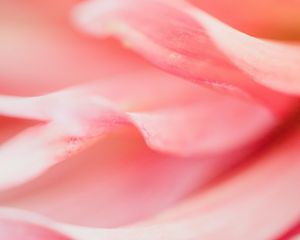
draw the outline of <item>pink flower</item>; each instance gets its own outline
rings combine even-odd
[[[91,0],[83,2],[75,0],[14,2],[0,1],[0,103],[1,125],[0,142],[0,239],[18,240],[37,239],[75,239],[82,240],[105,239],[151,240],[248,239],[291,239],[299,234],[300,204],[300,193],[297,189],[300,179],[299,138],[300,48],[297,42],[282,41],[288,33],[281,31],[298,22],[285,20],[280,33],[275,35],[276,29],[264,30],[280,12],[284,3],[269,0],[261,5],[275,9],[264,18],[250,23],[243,19],[244,6],[234,1],[214,1],[152,0]],[[253,17],[262,15],[257,6],[246,0],[245,6],[252,6],[248,12]],[[226,2],[237,7],[238,14],[217,9]],[[283,17],[294,12],[300,6],[296,4],[293,8],[283,7]],[[281,40],[274,40],[274,36],[279,36]],[[259,26],[254,29],[253,22]]]

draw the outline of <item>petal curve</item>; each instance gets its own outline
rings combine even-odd
[[[184,76],[197,81],[201,81],[223,85],[234,85],[251,92],[255,95],[255,91],[267,91],[258,84],[262,84],[273,89],[284,92],[299,95],[300,91],[299,75],[300,47],[289,44],[280,43],[257,39],[244,34],[225,25],[198,9],[182,1],[173,1],[161,0],[149,1],[145,0],[141,1],[130,0],[124,1],[87,1],[76,9],[74,18],[80,28],[98,36],[110,34],[120,37],[124,44],[140,53],[153,63],[170,72]],[[256,84],[251,82],[251,78],[260,83]],[[169,19],[163,22],[159,19]],[[140,11],[140,9],[147,9],[147,11]]]

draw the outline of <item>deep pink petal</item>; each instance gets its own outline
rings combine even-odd
[[[300,6],[299,1],[289,1],[265,0],[260,2],[249,0],[240,1],[238,0],[216,0],[212,1],[200,0],[188,0],[200,8],[236,28],[249,34],[262,37],[293,40],[300,40],[300,34],[299,28],[300,24],[300,15],[299,17]]]
[[[300,236],[300,223],[299,221],[294,225],[292,226],[284,232],[283,233],[282,235],[277,238],[277,240],[289,240],[287,239],[295,240],[299,240]]]

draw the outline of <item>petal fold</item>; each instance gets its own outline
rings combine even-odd
[[[287,93],[299,95],[300,91],[299,75],[300,47],[289,44],[257,39],[233,29],[227,26],[198,9],[182,1],[157,0],[153,1],[144,0],[140,1],[130,0],[123,1],[116,0],[112,1],[88,1],[79,6],[75,11],[74,18],[80,28],[97,36],[114,35],[119,37],[125,45],[137,51],[153,63],[170,72],[192,79],[197,82],[207,82],[225,87],[234,86],[241,88],[253,94],[260,92],[262,96],[269,91],[259,85],[261,84],[270,88]],[[260,84],[255,84],[252,80],[254,80]]]
[[[256,148],[257,142],[276,126],[281,120],[283,116],[277,116],[269,109],[249,99],[225,94],[190,83],[173,76],[152,70],[137,72],[130,75],[103,80],[37,97],[22,97],[0,96],[0,113],[4,116],[16,117],[37,120],[42,122],[20,133],[15,137],[4,142],[0,149],[0,156],[3,172],[2,187],[20,183],[32,178],[57,163],[80,151],[115,129],[131,126],[135,126],[144,137],[149,147],[156,151],[183,157],[198,156],[200,159],[204,157],[223,158],[234,154],[238,151],[241,155],[247,154]],[[124,88],[121,82],[126,82],[128,88]],[[173,86],[171,92],[169,86]]]

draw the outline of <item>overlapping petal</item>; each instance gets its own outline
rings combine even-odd
[[[75,12],[75,20],[82,29],[99,36],[115,35],[121,38],[125,45],[135,50],[160,67],[170,72],[184,76],[197,81],[207,82],[224,86],[236,86],[259,96],[268,91],[259,85],[261,84],[280,91],[296,94],[299,94],[300,90],[299,78],[300,46],[257,39],[244,34],[225,25],[200,10],[180,1],[136,1],[132,0],[124,1],[87,1]],[[169,21],[160,21],[165,17]],[[148,9],[147,13],[139,10]],[[260,84],[256,84],[250,80],[254,80]]]
[[[0,41],[0,73],[1,93],[11,94],[0,96],[1,133],[0,170],[1,205],[40,213],[56,220],[52,221],[18,211],[14,212],[0,211],[0,238],[20,239],[25,234],[32,238],[89,240],[96,239],[168,239],[177,240],[220,239],[242,239],[249,236],[253,239],[271,239],[286,234],[286,229],[292,229],[300,217],[299,197],[296,190],[300,169],[298,155],[299,135],[263,154],[254,164],[231,176],[207,191],[192,195],[191,199],[154,218],[152,216],[182,199],[198,187],[201,187],[257,149],[262,138],[281,122],[297,99],[267,88],[299,95],[299,46],[257,39],[232,29],[183,1],[141,0],[88,1],[80,6],[75,14],[75,19],[82,29],[98,36],[113,34],[120,37],[124,45],[135,50],[160,67],[170,72],[212,86],[207,89],[154,69],[138,57],[114,41],[93,39],[70,30],[64,14],[76,0],[66,0],[61,8],[50,0],[43,9],[40,4],[27,4],[24,12],[15,4],[0,3],[10,13],[17,13],[22,21],[9,18],[8,28],[0,30],[4,37]],[[69,85],[85,82],[91,79],[99,79],[76,87],[64,89]],[[112,229],[102,228],[132,224],[137,222],[142,224]],[[266,220],[269,224],[263,229],[259,228]],[[59,222],[83,225],[87,227],[63,224]],[[10,46],[17,48],[11,55]],[[143,13],[140,9],[150,10]]]
[[[123,225],[138,221],[157,213],[181,199],[192,190],[206,183],[238,160],[237,158],[207,158],[200,159],[195,157],[185,158],[162,154],[153,151],[146,147],[141,137],[132,129],[128,129],[124,132],[115,132],[100,140],[92,146],[71,157],[66,161],[59,164],[31,182],[9,191],[2,192],[0,201],[2,206],[9,206],[34,211],[64,222],[97,227],[109,227]]]
[[[253,239],[276,239],[297,223],[300,215],[299,192],[295,190],[299,179],[299,152],[298,148],[299,140],[299,130],[283,142],[277,143],[268,151],[258,158],[258,162],[254,163],[252,166],[240,169],[232,176],[210,189],[207,193],[201,194],[190,202],[166,216],[165,220],[185,218],[192,216],[200,220],[197,224],[201,234],[197,236],[207,239],[213,239],[221,237],[232,239],[238,239],[250,237]],[[237,228],[231,228],[233,223]]]
[[[198,86],[169,75],[152,71],[142,72],[120,78],[104,80],[89,85],[72,88],[39,97],[1,97],[0,111],[2,115],[39,120],[43,122],[26,130],[2,144],[0,153],[3,166],[1,176],[7,180],[1,182],[4,187],[11,181],[25,181],[29,178],[33,177],[43,170],[83,148],[114,129],[131,125],[136,127],[140,130],[148,144],[152,149],[171,154],[182,156],[214,157],[223,158],[239,151],[242,155],[252,150],[256,142],[275,127],[282,120],[268,109],[252,101],[234,96],[221,94],[215,91]],[[119,85],[122,81],[127,83],[128,90]],[[20,174],[12,174],[23,170],[24,178],[20,178]],[[23,166],[32,166],[33,163],[36,168],[28,167],[26,172]],[[236,113],[242,113],[243,118],[237,117]],[[171,83],[173,87],[173,91],[168,90]],[[243,131],[236,131],[237,128],[243,128]],[[8,157],[16,160],[6,161]],[[152,97],[155,92],[157,97]]]
[[[79,227],[42,220],[37,220],[42,224],[46,224],[76,239],[89,240],[102,238],[111,239],[168,239],[181,240],[192,239],[216,239],[220,238],[233,239],[249,238],[254,239],[275,239],[279,238],[298,221],[300,214],[299,195],[297,189],[300,167],[298,159],[299,153],[299,131],[296,131],[289,140],[275,144],[271,149],[257,158],[255,162],[243,167],[243,171],[237,171],[216,184],[207,191],[196,194],[173,209],[149,221],[136,225],[115,229],[89,228]],[[29,214],[18,213],[21,218],[31,222],[39,219]]]

